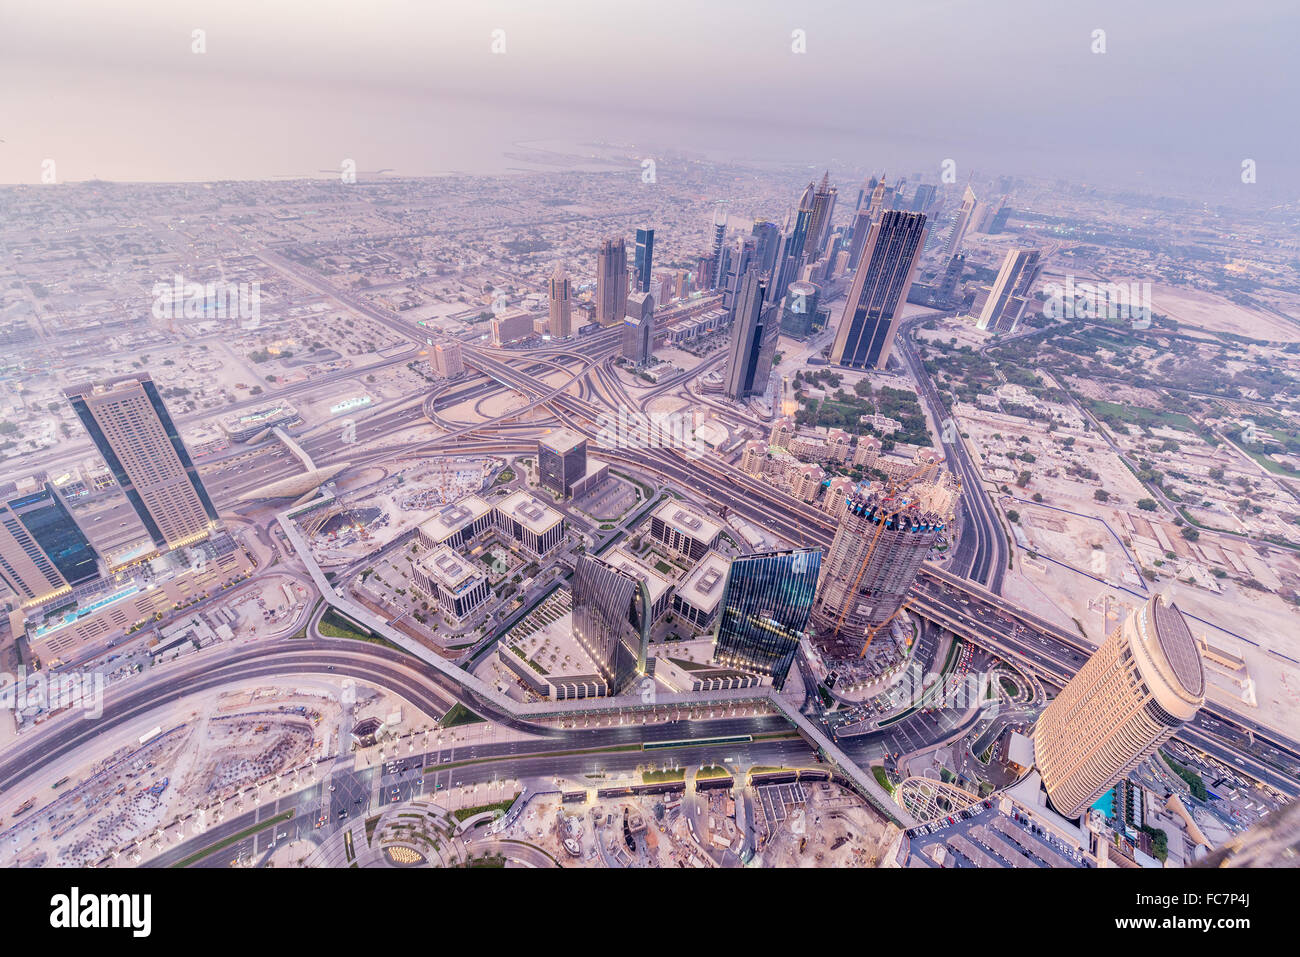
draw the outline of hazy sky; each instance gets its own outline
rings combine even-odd
[[[1300,167],[1300,75],[1293,48],[1300,35],[1300,4],[1290,1],[1151,0],[1091,3],[1062,0],[930,0],[784,3],[773,0],[525,0],[408,0],[40,1],[2,0],[0,46],[0,182],[40,182],[42,160],[55,160],[58,179],[189,180],[314,175],[351,157],[363,171],[390,167],[405,175],[505,167],[500,154],[518,140],[612,141],[662,149],[663,145],[811,164],[841,163],[906,172],[933,169],[952,157],[960,170],[1025,172],[1113,182],[1192,185],[1219,195],[1239,191],[1242,159],[1256,159],[1260,190],[1295,196]],[[206,30],[206,53],[191,53],[193,29]],[[790,51],[795,29],[806,30],[806,54]],[[506,53],[491,53],[494,29],[505,30]],[[1105,29],[1106,54],[1091,52],[1095,29]]]

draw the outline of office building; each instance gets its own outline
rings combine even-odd
[[[945,256],[950,258],[960,252],[961,243],[969,227],[977,205],[978,201],[971,188],[967,186],[964,194],[963,201],[957,213],[946,247]]]
[[[516,541],[528,551],[539,557],[546,554],[563,540],[564,526],[562,514],[523,491],[518,491],[493,505],[492,514],[496,527]]]
[[[653,539],[667,548],[694,561],[700,559],[716,546],[722,531],[722,525],[699,510],[678,500],[669,498],[655,508],[651,515],[651,535]]]
[[[718,630],[714,648],[714,660],[720,664],[770,677],[778,690],[783,686],[801,638],[807,627],[819,576],[821,552],[814,548],[742,556],[731,562],[718,616]]]
[[[440,546],[412,565],[412,574],[415,585],[431,598],[437,601],[440,614],[453,623],[460,624],[491,596],[491,588],[484,574],[472,563],[445,546]]]
[[[574,333],[571,296],[571,282],[562,263],[558,263],[549,281],[549,316],[550,336],[555,339],[570,339]]]
[[[1205,698],[1206,683],[1201,649],[1178,608],[1157,594],[1138,607],[1111,634],[1041,714],[1033,732],[1035,764],[1054,809],[1067,818],[1077,818],[1105,792],[1128,775],[1197,713]]]
[[[635,232],[634,263],[635,277],[635,290],[644,293],[649,293],[653,264],[654,230],[650,228],[638,228]]]
[[[628,294],[628,275],[625,242],[622,237],[611,237],[604,241],[598,253],[597,262],[596,319],[600,326],[608,327],[620,324],[623,318]]]
[[[913,196],[911,204],[911,212],[928,213],[937,196],[937,187],[929,184],[918,184],[916,191]]]
[[[645,672],[650,623],[650,600],[646,584],[633,575],[591,555],[578,555],[571,581],[573,635],[593,662],[615,695],[622,693],[638,674]]]
[[[621,355],[624,359],[639,367],[647,364],[652,357],[654,336],[654,299],[650,293],[638,292],[628,296],[623,326]]]
[[[813,283],[800,280],[790,284],[781,311],[780,333],[795,339],[806,339],[811,336],[819,304],[820,288]]]
[[[755,244],[755,261],[758,265],[763,275],[774,278],[773,273],[781,252],[781,229],[775,222],[756,220],[753,225],[751,234]]]
[[[996,334],[1013,333],[1025,309],[1031,288],[1041,270],[1040,251],[1036,249],[1009,250],[976,323],[979,328]]]
[[[819,260],[823,255],[831,230],[832,218],[838,190],[829,184],[829,175],[828,170],[813,194],[811,216],[808,224],[807,249],[807,260],[813,262]]]
[[[432,549],[444,545],[454,549],[459,548],[492,526],[492,507],[478,495],[470,495],[443,507],[431,517],[417,526],[415,536],[424,547]]]
[[[533,316],[523,308],[511,307],[495,315],[491,322],[492,341],[494,346],[499,348],[527,340],[535,334]]]
[[[52,482],[41,476],[21,488],[11,483],[0,495],[0,579],[14,594],[21,606],[35,606],[70,592],[73,588],[94,580],[100,576],[99,556],[75,520]]]
[[[849,368],[883,370],[887,365],[897,328],[897,322],[920,261],[926,234],[926,217],[922,214],[889,210],[873,225],[853,281],[831,352],[831,362]]]
[[[673,612],[699,632],[707,631],[715,621],[724,591],[731,560],[717,552],[711,550],[703,555],[674,591],[672,605]]]
[[[800,199],[796,215],[794,227],[787,232],[782,255],[777,271],[775,288],[769,291],[768,299],[773,302],[777,302],[786,295],[789,284],[798,278],[807,260],[806,249],[814,205],[814,184],[810,181]]]
[[[206,539],[218,522],[218,514],[207,492],[151,377],[145,372],[111,379],[101,383],[87,383],[66,389],[64,393],[156,547],[176,548]]]
[[[708,288],[717,289],[721,284],[723,275],[724,263],[723,251],[728,218],[724,204],[719,204],[715,210],[713,221],[714,231],[711,253],[713,269],[713,273],[709,278]]]
[[[558,429],[541,437],[538,441],[538,466],[539,484],[562,497],[571,496],[574,483],[582,479],[587,473],[587,438],[566,429]]]
[[[820,653],[827,659],[862,657],[877,633],[895,618],[921,566],[952,517],[957,494],[944,476],[927,484],[918,480],[898,486],[875,483],[855,489],[846,499],[843,517],[826,555],[812,617],[816,633],[814,643]]]
[[[745,274],[740,286],[732,323],[732,334],[724,392],[730,398],[741,401],[752,395],[766,392],[777,339],[779,335],[779,324],[774,321],[775,303],[765,303],[766,284],[760,277],[757,269],[750,269]]]
[[[437,344],[433,346],[431,358],[431,365],[433,373],[437,376],[448,379],[461,375],[464,371],[462,344],[454,341]]]
[[[741,285],[745,274],[752,266],[757,274],[762,275],[756,260],[756,242],[751,238],[743,237],[738,239],[734,247],[724,250],[726,261],[722,290],[723,294],[723,307],[733,316]]]

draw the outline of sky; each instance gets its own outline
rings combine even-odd
[[[322,175],[350,158],[358,168],[424,176],[448,171],[493,172],[511,165],[501,155],[521,141],[631,143],[648,155],[668,147],[769,162],[937,172],[946,158],[965,174],[1010,172],[1228,197],[1240,193],[1242,160],[1255,160],[1259,192],[1293,197],[1300,172],[1300,78],[1291,49],[1300,33],[1300,5],[1291,0],[1070,2],[1063,0],[909,0],[903,3],[748,0],[554,0],[519,2],[423,0],[139,0],[110,4],[93,0],[8,1],[0,21],[0,183],[38,183],[51,159],[57,180],[192,181]],[[794,52],[794,31],[803,31],[805,53]],[[193,52],[195,30],[203,30],[204,53]],[[1104,31],[1105,53],[1095,53],[1097,30]]]

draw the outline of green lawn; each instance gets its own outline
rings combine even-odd
[[[290,810],[260,822],[222,840],[187,857],[170,866],[184,868],[224,848],[240,842],[253,835],[291,819],[294,815],[294,810]]]

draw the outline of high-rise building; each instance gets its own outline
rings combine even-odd
[[[538,441],[538,466],[539,484],[563,497],[570,495],[574,482],[583,478],[587,470],[587,439],[567,429],[558,429],[542,436]]]
[[[911,204],[911,210],[915,212],[927,213],[935,201],[937,194],[937,186],[922,183],[918,185]]]
[[[806,548],[743,556],[732,561],[720,606],[718,632],[715,640],[714,657],[718,663],[741,670],[770,676],[778,691],[784,684],[802,635],[807,628],[821,566],[821,554],[818,549]]]
[[[781,230],[775,222],[756,220],[752,228],[752,234],[755,244],[755,260],[764,276],[771,277],[781,251]]]
[[[776,287],[769,291],[768,300],[776,303],[786,294],[789,284],[798,279],[806,260],[805,249],[813,212],[814,198],[814,184],[810,181],[801,197],[793,228],[787,232],[780,261],[777,268]]]
[[[173,548],[198,542],[206,538],[218,522],[218,515],[151,377],[144,372],[95,383],[86,383],[65,389],[65,395],[156,546]]]
[[[970,186],[967,186],[964,194],[963,201],[957,213],[947,244],[945,255],[949,257],[956,255],[960,250],[961,243],[968,229],[978,201]]]
[[[723,251],[728,253],[723,285],[723,308],[733,315],[735,310],[743,277],[753,264],[761,276],[755,257],[756,245],[753,239],[743,237],[738,239],[734,247]]]
[[[621,236],[605,239],[598,253],[597,264],[596,321],[604,328],[622,323],[628,292],[628,275],[625,242]]]
[[[813,324],[819,304],[820,289],[816,284],[802,281],[793,282],[789,287],[782,310],[780,330],[782,334],[798,339],[807,339],[812,333]]]
[[[998,334],[1014,332],[1027,304],[1029,292],[1041,269],[1039,249],[1021,249],[1008,251],[977,322],[978,328]]]
[[[1033,732],[1035,764],[1054,808],[1066,818],[1077,818],[1100,796],[1135,769],[1198,711],[1205,699],[1205,677],[1201,650],[1180,610],[1160,596],[1153,596],[1117,627],[1042,713]]]
[[[831,352],[831,362],[845,367],[863,369],[885,369],[897,329],[897,317],[903,305],[919,264],[926,233],[926,217],[922,214],[889,210],[873,225],[855,275]]]
[[[638,366],[644,366],[652,357],[654,334],[654,299],[650,293],[637,292],[628,297],[622,335],[622,357]]]
[[[856,270],[869,237],[874,216],[873,210],[870,204],[857,211],[852,226],[852,236],[850,242],[848,263],[850,270]]]
[[[715,209],[713,220],[714,232],[712,247],[712,257],[714,271],[707,288],[716,289],[721,285],[725,266],[723,252],[728,218],[725,206],[720,203]]]
[[[53,483],[40,476],[35,487],[21,492],[11,483],[0,497],[0,578],[23,605],[41,604],[99,577],[99,556],[73,517]]]
[[[724,391],[728,397],[738,400],[766,391],[771,368],[772,356],[769,352],[769,345],[774,349],[780,326],[774,320],[775,304],[764,302],[766,286],[755,267],[744,273],[737,298]]]
[[[1010,217],[1013,211],[1011,207],[1003,204],[994,215],[986,231],[990,234],[998,234],[1004,232]]]
[[[571,292],[571,283],[563,264],[558,262],[549,281],[549,315],[550,335],[556,339],[567,339],[573,336]]]
[[[838,190],[829,184],[829,175],[828,170],[813,194],[812,211],[808,226],[807,251],[807,259],[814,262],[822,257],[831,229],[832,218]]]
[[[462,345],[458,342],[452,341],[434,345],[431,357],[431,367],[434,374],[443,378],[452,378],[463,373],[464,369]]]
[[[642,292],[649,292],[653,265],[654,229],[645,227],[636,229],[635,236],[634,263],[636,282],[636,290]]]
[[[812,619],[817,632],[814,642],[821,654],[829,659],[862,657],[877,633],[895,618],[927,554],[951,521],[956,499],[954,487],[942,472],[937,480],[922,482],[925,472],[914,481],[897,486],[877,483],[859,487],[848,496],[842,518],[824,562]]]
[[[595,664],[615,695],[622,693],[637,674],[644,673],[651,620],[651,606],[648,587],[643,580],[594,556],[582,553],[576,560],[571,581],[573,634]]]
[[[492,341],[497,348],[525,340],[534,334],[534,318],[526,309],[512,306],[495,315],[491,321]]]
[[[939,301],[946,304],[954,303],[959,295],[959,287],[965,264],[965,254],[956,254],[949,259],[939,285]]]

